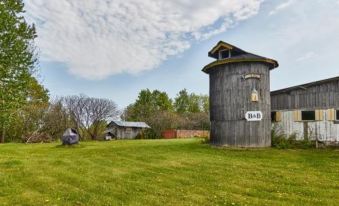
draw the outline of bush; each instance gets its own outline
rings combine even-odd
[[[22,141],[25,143],[49,143],[53,141],[51,137],[51,136],[47,135],[49,134],[43,133],[32,133],[22,137]]]
[[[143,139],[157,139],[161,138],[161,135],[159,135],[159,132],[155,131],[155,130],[151,128],[146,130],[145,130],[143,134]]]
[[[272,136],[272,144],[271,142],[272,147],[280,149],[302,149],[315,148],[315,141],[311,141],[307,138],[304,138],[304,140],[297,140],[297,135],[295,134],[293,134],[289,136],[286,135],[278,132],[276,128],[273,128],[271,132]]]

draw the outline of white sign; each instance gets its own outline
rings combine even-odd
[[[247,121],[261,121],[263,117],[263,115],[261,111],[248,111],[247,113],[246,111],[245,117]]]
[[[260,79],[261,77],[261,75],[259,74],[248,74],[244,75],[244,78],[245,80],[254,78],[255,79]]]

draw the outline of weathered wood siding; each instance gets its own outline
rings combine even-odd
[[[292,89],[283,90],[271,93],[271,105],[272,111],[277,111],[282,112],[281,121],[272,124],[282,133],[289,135],[296,134],[297,138],[301,140],[307,137],[313,140],[318,139],[327,142],[339,142],[339,124],[335,121],[329,119],[327,109],[339,109],[339,79],[333,79],[333,80],[322,83],[309,84],[305,86],[295,87]],[[323,117],[321,121],[295,121],[294,116],[294,111],[306,111],[308,110],[312,111],[315,110],[322,110]]]
[[[243,62],[245,63],[237,63],[220,65],[209,70],[210,80],[210,108],[211,130],[211,144],[219,145],[245,147],[264,147],[271,146],[271,111],[270,88],[270,76],[268,64],[260,63]],[[264,120],[255,122],[248,122],[245,118],[246,111],[262,111]],[[259,92],[259,102],[251,102],[251,93],[254,88]],[[247,74],[260,74],[261,79],[244,79],[243,76]]]
[[[116,132],[114,135],[115,135],[117,139],[135,139],[137,135],[141,133],[142,131],[142,129],[140,128],[135,128],[121,127],[117,127]]]
[[[301,109],[318,109],[335,108],[339,108],[339,80],[328,82],[323,84],[311,86],[306,88],[295,89],[290,91],[284,92],[272,92],[271,97],[271,101],[272,111],[286,110]]]
[[[322,110],[321,113],[322,116],[321,121],[295,121],[294,116],[294,111],[281,111],[281,121],[273,123],[273,128],[274,126],[278,133],[282,133],[288,136],[296,134],[297,140],[303,140],[305,136],[311,140],[315,140],[317,139],[321,141],[328,142],[339,142],[339,124],[336,123],[336,121],[330,121],[328,116],[329,114],[326,110]],[[307,134],[304,133],[307,132]]]

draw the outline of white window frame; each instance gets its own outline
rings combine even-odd
[[[231,57],[231,50],[229,49],[222,49],[221,51],[220,49],[218,53],[219,57],[218,55],[219,59],[219,60],[226,59]],[[223,51],[228,51],[228,57],[226,58],[222,58],[222,52],[225,52]]]

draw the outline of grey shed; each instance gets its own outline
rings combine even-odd
[[[106,139],[110,139],[108,137],[118,139],[134,139],[146,129],[150,128],[151,127],[144,122],[136,122],[116,121],[111,121],[107,126],[106,134]]]

